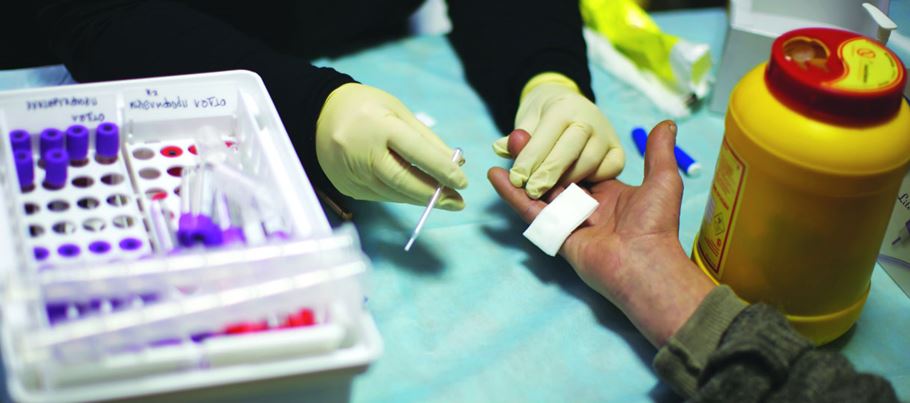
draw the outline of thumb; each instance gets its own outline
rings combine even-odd
[[[500,138],[493,143],[493,149],[495,154],[500,157],[505,158],[514,158],[509,154],[508,148],[509,136],[505,136]]]
[[[674,154],[674,150],[677,130],[677,125],[672,121],[668,120],[660,123],[653,128],[647,139],[645,157],[645,167],[644,172],[645,180],[654,175],[667,172],[676,173],[676,159]]]

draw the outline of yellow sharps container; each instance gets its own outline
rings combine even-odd
[[[813,28],[790,31],[774,41],[770,60],[748,73],[733,91],[726,116],[725,132],[702,225],[693,250],[693,259],[714,281],[729,285],[746,301],[769,303],[782,309],[796,328],[818,344],[828,343],[846,332],[858,318],[870,290],[870,278],[902,177],[910,166],[910,108],[901,93],[906,81],[905,68],[894,54],[875,41],[849,32],[831,29]]]

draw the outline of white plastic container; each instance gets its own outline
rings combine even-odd
[[[745,74],[769,57],[773,41],[783,33],[800,28],[817,27],[844,29],[887,42],[887,34],[897,26],[888,17],[890,0],[731,0],[729,6],[729,22],[722,57],[717,69],[717,76],[709,109],[713,112],[722,114],[726,111],[729,98],[735,86]]]
[[[287,388],[288,379],[341,390],[333,394],[343,396],[353,376],[380,355],[383,346],[372,318],[364,308],[363,277],[370,267],[352,228],[332,232],[259,76],[245,71],[228,72],[0,92],[0,188],[0,295],[3,312],[0,333],[8,389],[14,400],[30,402],[104,400],[156,395],[164,399],[212,397],[222,400],[224,390],[252,391]],[[212,142],[223,143],[244,177],[221,176],[210,179],[227,188],[237,178],[267,194],[259,196],[259,214],[241,223],[246,234],[246,243],[178,251],[165,250],[154,234],[149,195],[159,195],[165,211],[180,212],[180,168],[195,164]],[[68,185],[56,191],[40,187],[44,171],[35,169],[36,190],[20,191],[8,133],[18,128],[35,134],[46,128],[81,124],[93,131],[102,122],[112,122],[120,127],[120,151],[114,164],[90,163],[69,169]],[[312,313],[314,324],[287,325],[300,308]],[[259,323],[267,330],[232,333],[238,324]],[[52,320],[51,306],[64,307],[64,318]],[[90,245],[106,243],[111,249],[100,252]],[[35,253],[38,247],[46,251],[39,260]],[[58,253],[65,246],[78,252]],[[176,226],[177,214],[168,218]]]

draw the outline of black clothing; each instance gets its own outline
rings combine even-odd
[[[318,188],[331,189],[315,157],[315,124],[328,93],[354,79],[331,68],[314,68],[308,60],[400,34],[408,16],[420,5],[421,0],[375,1],[367,0],[299,1],[261,1],[257,2],[201,0],[188,1],[126,0],[91,1],[43,0],[15,6],[31,8],[21,23],[46,29],[30,30],[32,39],[43,36],[52,54],[65,64],[77,81],[85,82],[241,69],[253,70],[262,77],[309,176]],[[534,75],[548,70],[562,73],[573,79],[593,101],[584,43],[581,33],[582,23],[577,3],[552,0],[458,0],[449,5],[454,28],[450,38],[465,67],[467,77],[486,102],[503,134],[511,131],[521,88]],[[40,55],[23,59],[43,60]]]

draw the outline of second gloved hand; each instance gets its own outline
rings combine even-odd
[[[398,99],[379,89],[361,84],[350,83],[341,86],[329,95],[318,118],[316,136],[316,150],[318,162],[333,185],[342,193],[356,199],[379,201],[389,201],[423,205],[427,203],[439,182],[446,187],[437,206],[447,210],[462,210],[465,202],[455,189],[464,189],[467,185],[467,179],[458,163],[450,161],[454,152],[412,114]]]
[[[530,198],[537,199],[559,182],[570,183],[584,181],[600,181],[616,177],[624,168],[624,154],[613,127],[597,106],[579,92],[577,85],[565,76],[555,73],[542,73],[529,81],[524,90],[516,117],[516,130],[522,129],[531,135],[531,140],[517,157],[509,175],[510,181],[515,187],[524,187]],[[510,158],[507,148],[508,136],[494,142],[494,150],[499,156]]]

